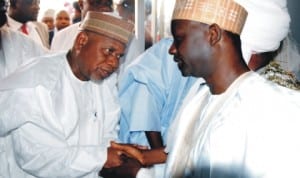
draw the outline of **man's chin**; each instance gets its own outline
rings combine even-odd
[[[97,83],[98,84],[102,82],[105,78],[104,78],[101,76],[94,76],[90,78],[90,81],[94,82],[92,83]]]
[[[191,75],[183,70],[180,70],[183,77],[187,77]]]
[[[104,78],[105,80],[105,77],[101,75],[92,75],[90,78],[91,81],[95,82],[102,81]]]

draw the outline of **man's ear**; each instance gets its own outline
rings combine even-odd
[[[221,40],[222,34],[222,29],[216,24],[211,24],[209,27],[209,41],[211,45],[214,45]]]
[[[76,51],[81,50],[84,45],[87,44],[88,40],[88,36],[86,32],[79,32],[75,40],[75,42],[74,46]]]

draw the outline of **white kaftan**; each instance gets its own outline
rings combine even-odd
[[[6,136],[7,162],[7,169],[0,173],[2,177],[14,177],[18,178],[37,177],[62,177],[66,178],[81,177],[96,178],[99,170],[101,170],[107,158],[107,149],[110,141],[117,139],[118,124],[120,109],[117,101],[116,80],[116,75],[114,74],[101,82],[97,83],[89,81],[82,81],[76,78],[72,72],[66,58],[66,52],[57,54],[41,57],[29,64],[18,69],[16,73],[1,81],[0,86],[0,136]],[[1,166],[6,164],[1,162]]]
[[[44,54],[48,52],[48,49],[42,46],[31,39],[20,33],[12,30],[6,26],[2,26],[0,30],[1,31],[0,64],[0,79],[4,78],[5,77],[15,71],[17,67],[18,67],[23,63],[27,61],[31,60],[31,58],[39,56]]]
[[[300,164],[300,142],[299,138],[300,130],[300,93],[283,87],[278,86],[264,79],[254,72],[248,72],[239,77],[222,95],[211,95],[208,90],[205,91],[201,90],[184,110],[181,118],[178,124],[177,133],[173,138],[175,142],[169,154],[165,177],[169,177],[220,178],[218,177],[229,178],[239,177],[246,178],[279,178],[286,177],[293,178],[300,177],[300,173],[298,167]],[[200,104],[195,109],[191,109],[191,107]],[[197,115],[194,117],[188,115],[193,113]],[[204,107],[200,105],[204,102]]]
[[[77,23],[73,24],[55,33],[55,34],[52,40],[51,46],[51,50],[54,51],[65,51],[71,49],[73,45],[77,35],[79,31],[80,22]]]
[[[41,22],[35,21],[28,21],[30,22],[26,22],[26,28],[28,32],[28,35],[25,36],[27,36],[42,46],[49,48],[49,38],[48,29],[47,25]],[[7,26],[5,27],[9,27],[11,30],[20,32],[21,34],[22,32],[21,28],[22,24],[22,23],[19,22],[7,15]]]

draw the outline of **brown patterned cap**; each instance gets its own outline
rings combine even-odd
[[[219,25],[222,29],[238,34],[242,33],[241,32],[247,16],[247,11],[243,7],[236,3],[232,0],[176,0],[176,2],[173,13],[172,20],[180,19],[185,20],[189,20],[201,22],[209,25],[215,23]]]
[[[89,11],[86,15],[84,19],[79,28],[81,30],[86,30],[94,32],[99,34],[104,35],[119,41],[125,44],[127,44],[132,37],[133,35],[134,28],[134,24],[131,22],[123,19],[119,16],[114,13],[109,13],[93,12]]]

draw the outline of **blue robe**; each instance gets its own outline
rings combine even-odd
[[[196,79],[192,77],[183,77],[181,73],[173,59],[173,56],[168,53],[169,48],[172,43],[172,39],[165,38],[161,40],[137,58],[126,70],[119,86],[119,93],[121,108],[121,114],[119,138],[121,142],[130,143],[134,143],[144,145],[149,145],[146,137],[144,131],[158,131],[162,133],[164,144],[165,144],[167,132],[168,128],[178,111],[184,98]]]

